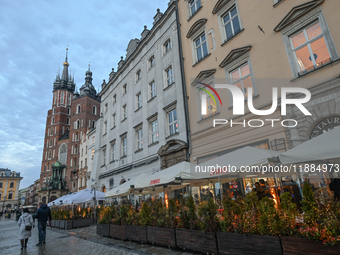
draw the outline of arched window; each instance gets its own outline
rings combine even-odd
[[[66,119],[66,124],[69,125],[70,123],[70,118],[68,116]]]
[[[66,144],[62,144],[60,147],[59,152],[59,160],[61,164],[66,164],[67,156],[67,148]]]
[[[55,124],[54,123],[54,117],[52,117],[51,120],[51,125]]]
[[[81,128],[80,127],[80,120],[77,120],[77,129]]]
[[[61,91],[60,104],[64,104],[64,91]]]
[[[50,135],[53,136],[53,127],[51,127],[50,131]]]
[[[44,166],[44,171],[46,171],[46,163]]]
[[[78,152],[78,145],[76,143],[74,150],[74,154],[77,154]]]
[[[75,141],[78,141],[79,140],[79,136],[78,132],[76,132],[75,139]]]
[[[53,139],[51,137],[49,146],[52,147],[53,143]]]
[[[77,108],[77,114],[81,112],[81,105],[78,105]]]
[[[56,108],[54,106],[53,108],[53,114],[57,113],[56,112]]]
[[[52,152],[53,151],[49,150],[48,155],[48,159],[51,159],[52,157]]]
[[[92,128],[95,128],[95,121],[92,121]]]
[[[92,111],[92,112],[95,116],[97,111],[96,109],[96,106],[94,104]]]
[[[71,105],[71,96],[72,96],[70,92],[68,95],[68,105]],[[69,114],[69,113],[68,112],[68,114]]]
[[[77,166],[77,158],[74,158],[74,166]]]
[[[106,187],[104,185],[102,188],[102,192],[106,193],[104,192],[106,192]]]
[[[67,109],[67,114],[70,115],[71,109],[69,106]]]

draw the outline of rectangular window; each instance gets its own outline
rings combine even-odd
[[[0,192],[0,201],[2,198],[2,194]]]
[[[95,158],[94,157],[94,151],[96,150],[92,149],[91,155],[91,159]],[[72,165],[72,164],[71,163],[71,165]]]
[[[241,28],[237,11],[236,6],[234,6],[231,10],[224,14],[224,15],[222,18],[223,22],[223,26],[225,30],[226,40],[228,40],[233,37],[233,36],[239,32],[240,32]]]
[[[13,195],[14,194],[10,193],[8,195],[8,200],[12,200],[13,199]]]
[[[122,157],[127,156],[127,137],[125,136],[126,137],[122,137],[121,146]]]
[[[140,79],[141,81],[141,70],[138,70],[136,74],[136,84]]]
[[[142,149],[143,145],[143,135],[142,128],[141,128],[137,130],[136,131],[136,150],[138,150]]]
[[[153,55],[149,60],[149,69],[151,69],[154,65],[155,67],[155,58]]]
[[[199,0],[193,0],[189,1],[189,8],[190,16],[191,16],[197,12],[197,11],[201,6],[201,1]]]
[[[103,152],[102,159],[102,165],[105,165],[106,163],[106,149],[103,149],[102,154]]]
[[[106,103],[104,108],[106,113],[108,110],[108,104]]]
[[[195,41],[195,46],[196,58],[196,62],[198,62],[208,55],[208,52],[206,38],[205,34],[200,35]]]
[[[112,115],[112,119],[111,128],[117,127],[116,126],[116,114],[114,114]]]
[[[324,34],[320,26],[319,22],[318,22],[293,35],[295,36],[290,37],[296,63],[298,67],[299,74],[303,74],[308,72],[321,66],[331,61],[330,54],[325,41]]]
[[[166,76],[166,87],[171,85],[173,82],[173,70],[171,65],[169,68],[165,70]]]
[[[126,83],[123,87],[122,93],[124,96],[127,92],[127,85]]]
[[[122,112],[123,114],[122,115],[123,119],[121,120],[125,120],[127,117],[127,105],[124,105],[122,108]]]
[[[247,98],[247,92],[248,88],[253,88],[253,86],[250,71],[248,62],[240,67],[234,70],[230,73],[230,77],[233,85],[237,86],[244,94],[245,98]],[[253,90],[253,96],[254,94],[254,88]]]
[[[113,106],[116,102],[116,93],[113,97]]]
[[[107,132],[107,121],[105,121],[104,124],[104,131],[103,129],[104,136]]]
[[[136,109],[138,109],[142,107],[142,99],[141,92],[137,94],[136,97]]]
[[[114,161],[116,158],[115,153],[116,155],[116,146],[115,142],[113,143],[111,143],[111,161]]]
[[[155,81],[152,81],[149,85],[150,99],[154,98],[156,95],[156,88]]]
[[[157,120],[155,120],[150,123],[150,144],[152,144],[158,142],[158,136],[159,138],[158,129],[158,124]]]
[[[171,49],[171,42],[169,38],[164,44],[164,52],[166,53],[170,51]]]
[[[3,184],[4,183],[0,182],[0,188],[3,188]]]
[[[177,114],[176,109],[175,109],[171,111],[167,114],[168,116],[168,122],[169,134],[170,136],[178,133],[178,127],[177,118]]]
[[[87,158],[85,158],[85,167],[87,167]]]
[[[208,95],[205,92],[201,91],[200,92],[201,101],[202,109],[202,118],[206,118],[216,113],[217,111],[217,107],[215,101]]]
[[[64,91],[61,91],[61,93],[60,104],[64,104]]]

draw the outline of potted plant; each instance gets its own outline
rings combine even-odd
[[[117,238],[123,240],[127,239],[126,238],[126,228],[125,228],[127,217],[128,210],[127,205],[123,204],[118,209],[118,210],[113,206],[111,207],[112,223],[111,225],[110,223],[110,237]]]
[[[97,211],[99,214],[99,220],[97,226],[97,234],[103,236],[110,236],[110,225],[109,223],[111,219],[112,214],[111,213],[111,208],[109,207],[105,207],[107,208],[102,208],[100,211],[99,207]]]
[[[135,241],[143,243],[147,243],[147,230],[146,226],[140,226],[140,224],[139,220],[140,214],[138,214],[133,206],[130,206],[128,213],[127,219],[126,232],[126,239],[130,240],[131,241]]]

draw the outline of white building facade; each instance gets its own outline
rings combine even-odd
[[[107,191],[143,173],[160,171],[188,159],[188,117],[185,99],[186,93],[182,78],[180,58],[180,49],[178,37],[175,1],[170,1],[168,8],[164,14],[157,10],[152,29],[148,30],[145,26],[140,39],[134,39],[129,42],[125,59],[121,58],[117,72],[112,70],[108,84],[104,81],[102,85],[101,98],[101,116],[96,125],[94,153],[91,172],[91,187],[95,186],[98,190]],[[89,153],[93,152],[89,145]]]

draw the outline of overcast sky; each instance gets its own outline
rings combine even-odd
[[[117,69],[117,64],[121,56],[125,56],[128,43],[132,38],[139,38],[145,24],[151,30],[154,15],[158,7],[164,14],[169,0],[142,0],[106,1],[102,0],[84,1],[76,0],[68,1],[64,0],[52,1],[30,0],[0,1],[0,164],[0,168],[7,168],[21,173],[24,178],[21,182],[20,188],[27,187],[39,178],[42,157],[47,111],[52,107],[52,91],[54,79],[58,70],[62,68],[65,57],[65,48],[69,45],[68,61],[78,89],[84,84],[85,73],[90,61],[93,74],[93,85],[98,88],[104,79],[108,80],[108,76],[112,68]]]

